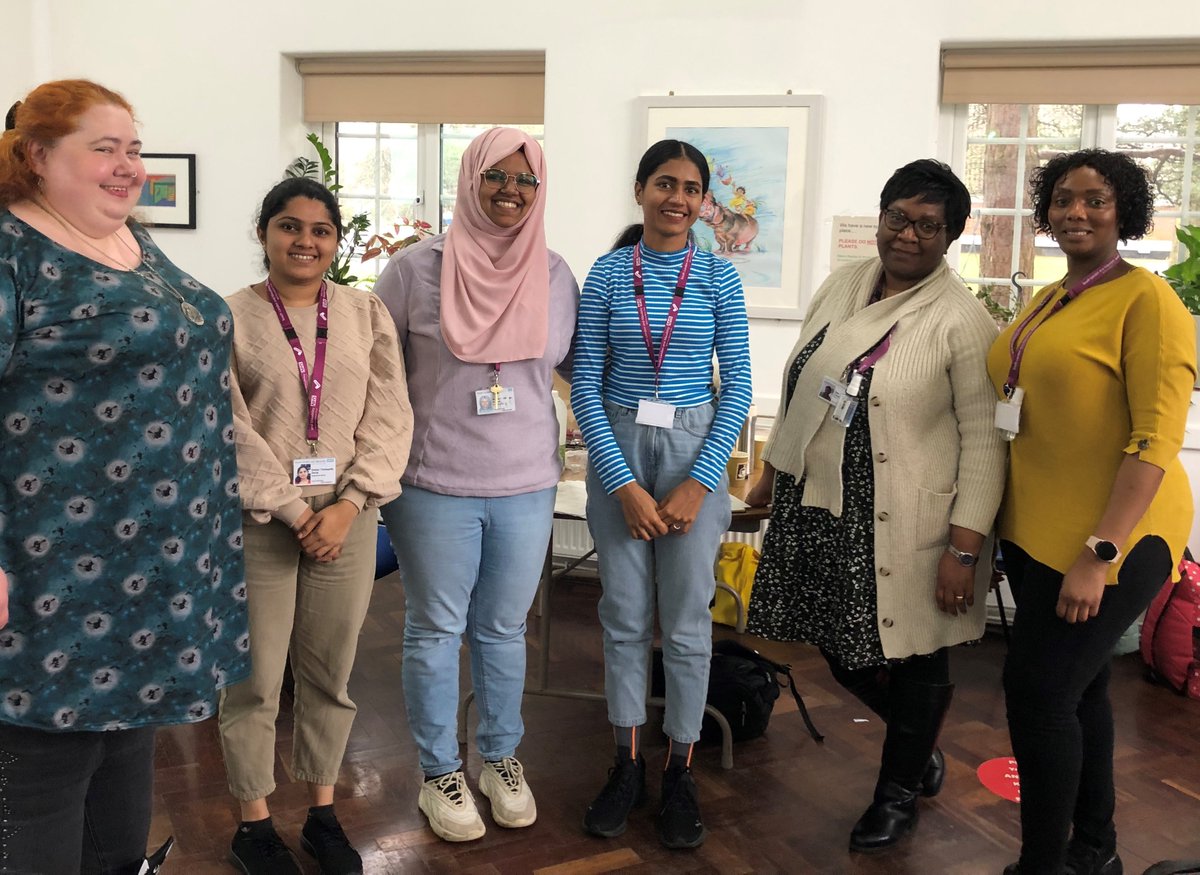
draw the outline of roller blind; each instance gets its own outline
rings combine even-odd
[[[1200,100],[1200,41],[1165,41],[1150,43],[1074,44],[973,47],[942,46],[942,104],[984,103],[1042,103],[1093,104],[1139,103],[1193,104]]]
[[[418,123],[467,123],[494,121],[522,124],[543,123],[544,93],[544,53],[502,53],[321,56],[297,58],[297,68],[302,77],[304,118],[305,122],[367,121]]]

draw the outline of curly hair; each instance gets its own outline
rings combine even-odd
[[[1118,222],[1118,235],[1121,240],[1134,240],[1143,238],[1153,227],[1154,201],[1146,171],[1126,154],[1102,149],[1086,149],[1054,156],[1045,166],[1034,169],[1030,175],[1029,190],[1034,212],[1032,219],[1035,231],[1048,234],[1052,231],[1048,217],[1055,187],[1068,172],[1083,167],[1089,167],[1099,173],[1113,190]]]
[[[0,205],[5,207],[14,202],[32,197],[37,191],[39,180],[33,169],[29,156],[29,146],[36,143],[50,148],[60,139],[78,129],[80,116],[95,106],[108,105],[121,107],[133,115],[133,108],[122,95],[90,80],[76,79],[47,82],[38,86],[9,110],[5,125],[12,124],[0,137]]]

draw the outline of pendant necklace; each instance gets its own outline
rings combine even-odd
[[[198,326],[203,325],[205,321],[202,313],[176,289],[146,260],[143,252],[136,251],[120,237],[119,230],[112,235],[134,258],[136,262],[133,266],[127,266],[122,261],[100,248],[85,234],[76,228],[56,211],[40,199],[33,201],[44,213],[52,218],[69,233],[100,256],[105,261],[121,270],[134,273],[161,289],[172,293],[178,301],[180,310],[188,321]]]

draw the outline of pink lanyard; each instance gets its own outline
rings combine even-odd
[[[301,386],[308,396],[308,411],[306,437],[311,450],[315,451],[319,433],[318,425],[328,332],[328,303],[327,284],[323,281],[319,290],[317,304],[317,320],[314,363],[311,382],[305,353],[277,290],[269,277],[266,281],[267,293],[286,338],[295,355]]]
[[[1117,252],[1107,261],[1085,277],[1075,288],[1067,290],[1065,294],[1056,299],[1051,294],[1047,294],[1034,310],[1019,324],[1010,338],[1010,353],[1011,363],[1009,373],[1003,388],[1006,397],[1011,397],[1017,385],[1022,361],[1026,347],[1036,330],[1042,326],[1048,319],[1089,288],[1097,284],[1099,279],[1122,259]],[[1052,299],[1053,306],[1045,318],[1032,327],[1022,339],[1021,335]]]
[[[881,359],[890,347],[891,338],[898,324],[895,323],[873,349],[859,359],[857,364],[852,364],[851,370],[863,375]]]
[[[689,246],[675,285],[674,293],[658,350],[656,354],[650,328],[646,304],[642,270],[641,241],[633,249],[633,271],[634,293],[642,334],[655,375],[655,394],[657,398],[659,375],[678,315],[696,249],[695,245]]]

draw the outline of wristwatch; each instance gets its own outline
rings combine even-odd
[[[961,565],[965,567],[974,567],[977,563],[979,556],[959,550],[952,544],[947,544],[947,550],[957,561]]]
[[[1116,544],[1110,541],[1103,540],[1096,536],[1091,536],[1086,540],[1086,545],[1095,555],[1098,560],[1107,564],[1115,564],[1121,557],[1121,553]]]

